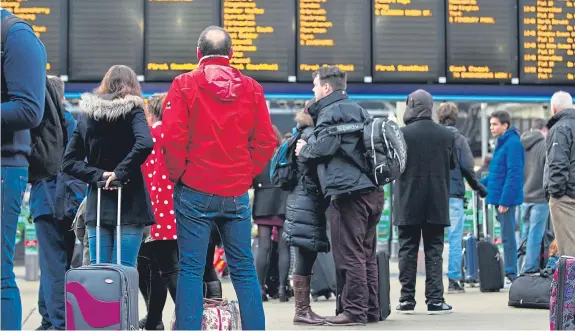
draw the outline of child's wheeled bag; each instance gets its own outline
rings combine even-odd
[[[552,278],[553,275],[548,270],[544,270],[540,273],[532,274],[525,274],[520,276],[514,280],[509,290],[509,295],[508,306],[523,308],[530,308],[549,309],[550,301],[550,293]]]
[[[138,273],[136,268],[118,264],[100,263],[100,230],[101,194],[106,182],[98,182],[97,187],[98,191],[97,208],[96,241],[96,264],[84,266],[69,270],[66,274],[65,282],[66,312],[66,330],[138,330],[138,300],[139,282]],[[122,188],[120,183],[114,181],[113,185],[117,187],[118,201],[116,242],[121,242],[121,210]],[[121,245],[117,245],[117,261],[121,261]]]

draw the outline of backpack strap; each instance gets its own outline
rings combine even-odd
[[[12,26],[17,23],[22,23],[27,25],[31,28],[32,28],[29,23],[22,19],[14,15],[10,15],[10,16],[5,17],[2,19],[1,26],[1,51],[3,56],[3,54],[5,45],[7,37],[7,35]]]
[[[363,131],[365,123],[353,123],[349,124],[343,124],[331,126],[327,128],[327,130],[328,134],[333,135],[338,135]]]

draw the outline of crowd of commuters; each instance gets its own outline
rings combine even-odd
[[[79,106],[81,112],[78,122],[63,109],[64,83],[56,77],[45,77],[46,57],[44,48],[29,25],[17,22],[9,31],[2,58],[2,329],[22,329],[22,307],[13,269],[14,243],[21,201],[28,181],[28,159],[31,149],[31,130],[42,122],[48,99],[65,124],[66,138],[60,171],[46,178],[31,181],[31,207],[40,246],[41,281],[38,304],[43,318],[40,329],[65,329],[64,274],[70,267],[74,238],[70,229],[75,217],[85,223],[89,263],[118,263],[139,268],[141,293],[146,300],[147,314],[140,322],[141,329],[163,329],[162,312],[168,292],[176,304],[176,330],[201,330],[204,298],[222,298],[222,287],[213,265],[215,246],[222,244],[239,303],[243,330],[265,330],[265,284],[273,242],[278,243],[279,301],[289,301],[290,246],[296,249],[296,261],[292,279],[295,305],[294,324],[361,325],[380,321],[376,228],[384,206],[383,188],[370,177],[361,133],[329,134],[327,129],[335,125],[366,122],[368,113],[347,97],[347,75],[335,66],[322,67],[312,75],[314,96],[296,116],[297,186],[287,193],[270,184],[270,157],[286,138],[272,125],[262,86],[230,65],[233,53],[231,36],[222,28],[211,26],[202,31],[197,46],[198,69],[175,78],[168,92],[150,97],[146,105],[135,71],[124,65],[113,65],[93,92],[83,94]],[[429,315],[450,312],[453,308],[445,302],[442,276],[445,227],[449,227],[449,293],[464,292],[460,284],[465,188],[464,180],[496,209],[502,230],[506,276],[511,283],[518,275],[515,234],[516,210],[521,204],[529,222],[527,256],[523,272],[534,272],[549,209],[560,253],[574,254],[575,231],[568,225],[575,212],[575,179],[573,137],[575,114],[570,94],[558,91],[550,101],[554,116],[548,121],[534,120],[532,130],[521,137],[505,110],[492,113],[489,126],[496,142],[488,173],[480,182],[473,170],[474,164],[469,145],[455,126],[459,114],[456,105],[447,102],[438,108],[439,123],[433,122],[433,96],[421,89],[408,96],[402,131],[409,152],[405,171],[395,183],[399,209],[393,221],[399,230],[399,278],[402,286],[398,313],[414,312],[417,257],[422,236],[426,269],[426,304]],[[337,316],[321,317],[310,308],[311,275],[318,254],[332,251],[341,287],[341,311]],[[101,204],[101,246],[96,248],[97,185],[105,181]],[[117,183],[122,183],[121,237],[116,237]],[[255,263],[251,248],[253,218],[258,227],[258,249]],[[252,187],[255,193],[252,211],[248,190]],[[121,247],[121,261],[116,260],[116,248]],[[12,15],[2,9],[2,20]]]

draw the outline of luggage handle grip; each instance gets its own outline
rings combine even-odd
[[[115,186],[116,185],[118,193],[117,208],[116,240],[115,246],[117,251],[117,264],[121,264],[121,214],[122,192],[122,186],[121,182],[116,180],[111,182],[111,185]],[[106,183],[105,181],[99,181],[97,184],[97,209],[96,232],[96,264],[100,264],[101,242],[101,202],[101,198],[102,188],[105,187]]]
[[[109,187],[121,188],[123,186],[121,181],[117,180],[115,180],[111,182]],[[107,181],[98,181],[97,183],[97,187],[99,188],[103,188],[107,186],[106,185]]]

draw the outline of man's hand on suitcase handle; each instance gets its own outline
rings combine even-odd
[[[98,182],[98,186],[99,188],[103,188],[106,190],[115,190],[122,185],[121,184],[121,183],[117,178],[114,172],[104,172],[103,176],[102,174],[102,179],[104,179],[104,181],[100,181]]]

